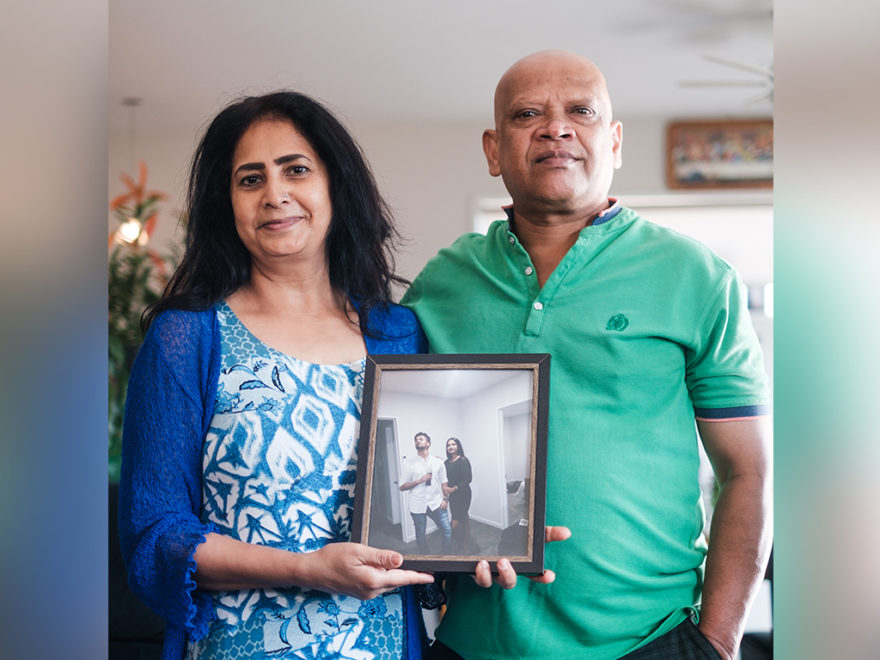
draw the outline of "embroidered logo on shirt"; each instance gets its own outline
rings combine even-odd
[[[621,332],[627,328],[629,324],[629,320],[622,314],[616,314],[609,319],[606,326],[606,330]]]

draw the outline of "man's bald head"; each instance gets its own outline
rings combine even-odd
[[[610,119],[612,115],[611,103],[605,79],[601,72],[591,60],[578,54],[562,50],[544,50],[526,56],[518,60],[506,70],[497,84],[494,97],[494,111],[496,128],[499,124],[499,119],[510,100],[520,94],[526,93],[535,85],[545,80],[549,74],[558,74],[561,78],[581,79],[595,88],[605,106],[603,112]]]

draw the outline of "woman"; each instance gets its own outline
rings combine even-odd
[[[443,489],[448,498],[451,517],[453,548],[456,554],[462,555],[469,554],[470,537],[469,522],[469,509],[472,495],[470,485],[472,478],[472,471],[470,463],[464,455],[463,448],[459,439],[452,437],[446,441],[446,452],[447,458],[445,462],[447,477],[447,486]]]
[[[406,353],[424,351],[427,343],[412,313],[389,302],[391,284],[397,281],[388,252],[395,236],[388,211],[357,145],[337,120],[317,102],[291,91],[244,99],[227,107],[210,124],[196,151],[189,181],[186,251],[161,300],[144,314],[146,337],[133,368],[127,399],[120,498],[120,537],[132,588],[168,621],[163,658],[328,657],[419,657],[423,632],[420,610],[407,585],[432,582],[430,574],[399,570],[400,554],[349,543],[365,352]]]

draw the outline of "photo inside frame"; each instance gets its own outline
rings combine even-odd
[[[546,446],[546,392],[549,356],[518,356],[516,361],[491,356],[492,362],[479,362],[474,356],[457,358],[458,363],[422,364],[428,356],[397,356],[393,363],[368,364],[361,433],[354,539],[372,546],[395,550],[403,554],[405,567],[428,570],[472,571],[479,560],[507,557],[521,573],[543,571],[543,540]]]

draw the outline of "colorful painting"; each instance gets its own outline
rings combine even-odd
[[[773,174],[773,125],[771,119],[760,120],[694,121],[671,123],[668,129],[667,156],[667,184],[671,189],[772,188]]]

